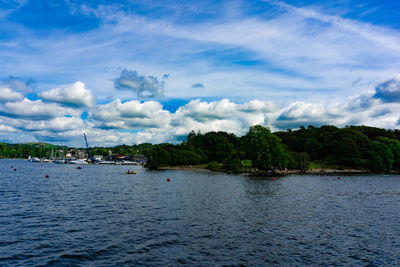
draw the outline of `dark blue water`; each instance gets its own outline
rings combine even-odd
[[[271,180],[242,175],[234,175],[184,171],[149,171],[136,166],[84,166],[80,171],[73,165],[41,164],[18,160],[0,160],[0,266],[120,266],[124,265],[173,266],[185,265],[196,266],[244,265],[249,266],[282,265],[286,266],[305,265],[350,265],[359,266],[400,265],[400,176],[385,176],[343,177],[338,181],[336,177],[300,176],[290,176]],[[122,174],[128,169],[136,169],[137,175]],[[10,166],[17,168],[15,173]]]

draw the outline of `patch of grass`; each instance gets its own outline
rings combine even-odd
[[[219,163],[214,161],[213,162],[209,162],[207,166],[207,170],[208,169],[212,171],[222,170],[220,169],[222,169],[223,163]]]
[[[250,160],[242,160],[241,163],[242,163],[242,167],[245,168],[251,168],[252,166],[252,161]]]

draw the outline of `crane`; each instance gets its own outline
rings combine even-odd
[[[88,154],[88,158],[93,162],[91,163],[95,163],[95,159],[91,156],[90,151],[89,144],[88,146],[87,138],[85,132],[83,132],[84,137],[87,149]]]

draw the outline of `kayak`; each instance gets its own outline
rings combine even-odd
[[[132,171],[134,172],[125,172],[125,174],[136,174],[136,172]]]

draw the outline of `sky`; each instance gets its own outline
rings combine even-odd
[[[180,143],[191,132],[225,131],[241,136],[253,125],[259,124],[276,131],[312,126],[331,125],[342,127],[349,125],[364,125],[400,130],[400,1],[356,0],[318,1],[314,0],[206,1],[76,1],[0,0],[0,141],[11,143],[42,142],[72,146],[84,146],[83,131],[87,134],[90,146],[113,146],[121,144],[159,143],[164,142]]]

